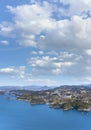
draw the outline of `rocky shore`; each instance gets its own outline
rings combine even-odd
[[[50,107],[58,109],[70,110],[74,109],[80,111],[90,111],[91,109],[91,88],[82,86],[63,86],[53,89],[46,90],[42,91],[38,91],[22,90],[14,90],[10,91],[10,93],[15,95],[16,96],[18,100],[25,100],[31,103],[32,104],[46,104],[46,102],[49,106]]]

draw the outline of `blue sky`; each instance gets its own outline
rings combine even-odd
[[[19,86],[28,85],[40,85],[57,86],[65,84],[86,84],[91,83],[91,25],[91,0],[79,0],[79,2],[74,0],[8,0],[1,0],[0,9],[0,86],[5,85],[21,85]]]

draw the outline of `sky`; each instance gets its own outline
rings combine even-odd
[[[44,85],[51,86],[68,85],[87,84],[91,84],[91,0],[34,0],[0,0],[0,86],[12,85],[16,86],[36,85],[40,86]]]

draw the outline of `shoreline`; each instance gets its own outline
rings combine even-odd
[[[69,108],[63,109],[65,108],[60,108],[56,106],[53,107],[51,104],[47,103],[35,103],[28,101],[30,100],[18,99],[16,97],[16,100],[23,101],[25,101],[31,104],[32,105],[46,105],[50,108],[56,109],[60,109],[65,111],[74,110],[81,112],[90,112],[91,110],[91,108],[90,108],[86,109],[88,108],[81,109]]]

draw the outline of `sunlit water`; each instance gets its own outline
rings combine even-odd
[[[17,101],[17,100],[12,98],[9,100],[7,99],[5,95],[1,96],[0,97],[0,130],[91,130],[91,112],[87,113],[84,113],[78,112],[74,110],[68,111],[58,110],[50,108],[49,109],[47,105],[30,105],[30,103],[22,101]]]

